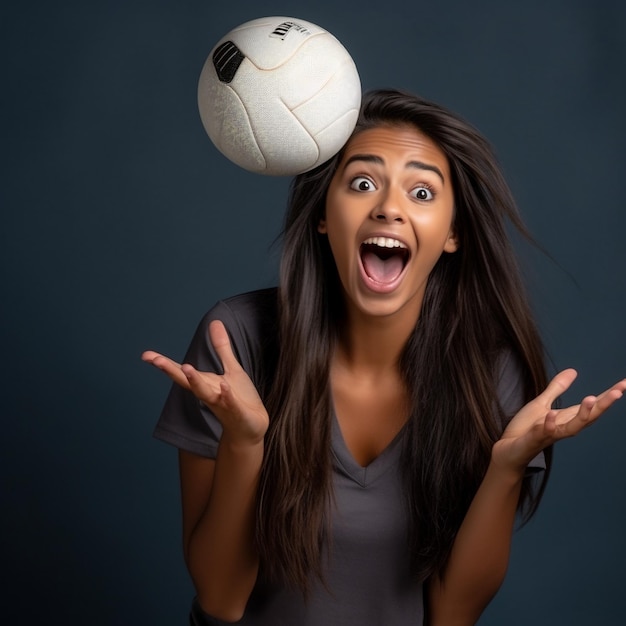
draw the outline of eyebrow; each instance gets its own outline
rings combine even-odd
[[[368,154],[356,154],[348,158],[344,166],[344,170],[351,163],[357,161],[361,161],[384,165],[384,160],[379,156]],[[406,163],[406,167],[411,168],[431,171],[438,175],[444,184],[446,183],[442,172],[437,166],[419,161],[410,161]]]

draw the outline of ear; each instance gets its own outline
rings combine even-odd
[[[319,222],[317,227],[318,233],[322,234],[326,234],[327,232],[326,225],[326,221],[323,217]]]
[[[456,234],[454,230],[452,229],[449,234],[448,238],[444,246],[444,252],[453,253],[457,251],[459,247],[458,239]]]

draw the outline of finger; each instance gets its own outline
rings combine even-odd
[[[564,424],[564,436],[571,436],[590,425],[600,414],[593,415],[593,410],[597,400],[596,396],[586,396],[581,402],[577,412],[573,419]]]
[[[594,414],[594,409],[597,399],[595,396],[586,396],[578,406],[575,415],[571,418],[559,425],[559,429],[556,434],[556,439],[560,439],[574,436],[593,423],[600,414]],[[572,410],[574,407],[570,407]]]
[[[225,373],[230,369],[241,368],[240,364],[233,352],[229,335],[223,323],[219,320],[213,320],[209,325],[209,334],[210,340],[220,359]]]
[[[553,438],[558,426],[557,423],[557,417],[559,412],[555,410],[550,410],[547,414],[544,423],[544,437],[549,438]]]
[[[142,354],[142,360],[151,364],[165,373],[175,382],[185,388],[189,390],[189,384],[187,378],[183,372],[180,364],[159,353],[151,351],[147,351]]]
[[[625,379],[618,382],[608,389],[603,392],[604,393],[599,394],[598,399],[601,400],[606,396],[609,395],[614,398],[613,401],[620,398],[622,393],[622,396],[626,391],[626,379]],[[617,394],[617,397],[614,396]]]
[[[207,372],[200,372],[194,367],[188,363],[184,363],[180,369],[187,379],[191,392],[199,399],[214,410],[218,407],[228,409],[232,403],[232,394],[230,386],[224,380],[221,376]]]
[[[623,393],[621,390],[612,388],[599,396],[587,396],[581,402],[576,413],[572,418],[560,423],[556,438],[572,437],[593,423],[617,400],[622,397]],[[557,411],[560,415],[564,412]],[[576,407],[569,407],[570,410]]]
[[[595,419],[598,417],[608,409],[618,400],[623,397],[624,391],[626,387],[619,384],[600,394],[597,398],[594,398],[594,402],[591,410],[592,418]]]
[[[558,411],[550,410],[546,414],[543,420],[535,423],[524,435],[520,437],[520,441],[525,441],[533,452],[531,458],[536,455],[536,451],[543,449],[552,444],[555,440],[559,438],[557,434],[559,427],[557,421]]]
[[[546,388],[537,398],[548,407],[551,407],[555,400],[565,392],[569,388],[576,378],[577,374],[576,370],[570,368],[559,372],[550,382]]]
[[[561,423],[564,424],[575,423],[583,428],[596,420],[618,400],[623,396],[622,384],[618,383],[598,396],[587,396],[582,400],[580,405],[569,407],[560,411]],[[576,413],[570,417],[569,416],[576,408]]]

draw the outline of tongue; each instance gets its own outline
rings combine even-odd
[[[380,283],[390,283],[399,276],[403,269],[403,262],[400,255],[394,254],[385,259],[380,258],[377,254],[367,251],[362,256],[362,260],[363,266],[367,275],[374,280]]]

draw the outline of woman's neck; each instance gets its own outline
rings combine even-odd
[[[376,317],[363,315],[352,312],[348,316],[340,333],[334,360],[334,365],[365,376],[370,375],[374,377],[397,369],[398,363],[403,350],[414,328],[416,322],[415,317],[393,315]]]

